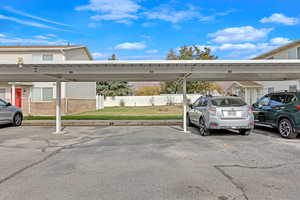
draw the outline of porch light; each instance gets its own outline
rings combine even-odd
[[[24,63],[23,60],[23,58],[22,57],[18,57],[17,60],[17,64],[19,68],[22,68]]]

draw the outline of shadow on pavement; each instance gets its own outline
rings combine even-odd
[[[275,138],[283,138],[280,134],[276,128],[272,128],[260,126],[256,126],[254,130],[256,134],[264,135],[267,136]],[[300,134],[298,134],[297,139],[300,139]]]
[[[238,132],[237,132],[230,130],[215,130],[211,132],[210,136],[228,136],[239,135]],[[190,133],[196,135],[201,136],[197,127],[189,127],[189,131],[192,132]]]
[[[0,129],[9,128],[7,127],[12,127],[12,125],[10,124],[2,124],[4,125],[0,125]]]

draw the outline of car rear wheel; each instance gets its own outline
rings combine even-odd
[[[242,136],[243,135],[247,136],[251,134],[252,130],[250,129],[241,129],[243,130],[239,130],[239,132]]]
[[[288,119],[283,119],[281,120],[280,121],[278,127],[279,133],[280,133],[282,137],[290,139],[296,138],[298,134],[297,133],[294,128],[290,120]]]
[[[23,118],[21,113],[16,113],[13,119],[13,126],[21,126],[22,124],[22,122]]]
[[[199,121],[199,131],[202,136],[206,136],[210,135],[210,129],[207,128],[205,122],[205,121],[202,117]]]

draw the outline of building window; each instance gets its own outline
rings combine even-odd
[[[31,98],[33,102],[50,101],[52,101],[53,97],[53,88],[31,88]]]
[[[297,85],[290,85],[289,88],[289,92],[296,92],[297,90]]]
[[[42,56],[42,60],[45,61],[53,61],[53,54],[43,54]]]
[[[5,88],[0,88],[0,99],[5,100],[5,95],[6,91]]]
[[[268,87],[268,93],[273,93],[274,91],[274,87],[270,87],[269,89]]]
[[[300,47],[298,47],[297,50],[297,59],[300,59]]]

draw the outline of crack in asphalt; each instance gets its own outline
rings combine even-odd
[[[232,176],[231,176],[227,173],[221,168],[238,168],[255,169],[271,169],[278,168],[289,165],[295,165],[300,164],[300,162],[295,162],[297,163],[285,163],[268,166],[246,166],[237,164],[229,165],[214,165],[213,167],[216,169],[232,183],[235,187],[241,191],[245,200],[249,200],[249,198],[246,193],[246,189],[241,185],[241,183],[236,182]]]
[[[62,146],[59,146],[51,145],[51,142],[46,139],[47,141],[47,147],[43,148],[42,151],[42,152],[46,152],[47,148],[53,147],[60,148],[52,152],[43,158],[24,167],[12,173],[6,177],[0,179],[0,185],[9,180],[20,174],[25,171],[42,163],[46,161],[50,158],[56,155],[64,150],[69,149],[73,149],[75,146],[90,142],[94,140],[100,139],[104,139],[114,137],[118,137],[128,135],[128,133],[124,134],[109,134],[98,137],[88,137],[90,136],[81,137],[78,142],[75,143]],[[139,132],[137,131],[136,131],[132,134],[136,134]]]
[[[12,173],[6,177],[1,179],[0,180],[0,185],[9,180],[20,174],[26,170],[38,165],[46,161],[50,158],[56,155],[66,149],[71,149],[75,147],[73,146],[79,145],[90,142],[91,141],[98,139],[102,139],[104,137],[93,137],[95,138],[91,138],[83,140],[82,141],[67,145],[63,146],[56,150],[52,152],[43,158],[24,167]]]
[[[248,196],[247,196],[245,188],[240,184],[235,181],[234,182],[234,178],[225,172],[222,168],[222,166],[220,167],[221,166],[216,166],[215,164],[214,168],[215,168],[225,177],[238,189],[241,191],[243,196],[245,200],[249,200]]]

